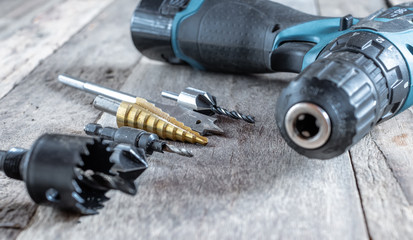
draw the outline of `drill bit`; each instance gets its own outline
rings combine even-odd
[[[24,181],[30,196],[34,202],[84,214],[96,214],[98,209],[103,208],[103,202],[110,200],[105,195],[108,190],[118,190],[130,195],[135,195],[137,191],[134,181],[148,168],[143,150],[130,145],[121,144],[117,145],[111,145],[103,142],[103,139],[97,138],[50,134],[46,134],[39,138],[29,150],[18,148],[13,148],[6,152],[0,150],[0,169],[10,178]]]
[[[173,145],[165,144],[162,149],[163,151],[177,154],[183,156],[189,157],[193,157],[193,156],[192,152],[184,148],[179,148]]]
[[[182,123],[143,98],[136,97],[97,85],[80,80],[64,75],[60,75],[58,79],[63,83],[78,89],[95,94],[107,96],[113,99],[122,101],[119,106],[116,112],[116,115],[118,127],[128,126],[145,130],[156,134],[165,139],[176,140],[192,143],[198,143],[205,146],[208,142],[207,137],[202,137],[199,133],[194,131]],[[110,108],[110,113],[114,113],[114,109]],[[104,107],[100,108],[106,112]]]
[[[119,129],[108,127],[103,128],[100,124],[90,123],[85,126],[84,130],[87,135],[98,136],[106,140],[113,141],[117,143],[123,143],[128,144],[144,149],[147,155],[151,155],[154,151],[163,153],[164,151],[177,154],[188,157],[193,157],[193,154],[185,148],[180,148],[170,145],[163,141],[160,141],[158,135],[149,133],[143,130],[126,127],[120,127]]]
[[[178,105],[185,107],[204,114],[210,115],[217,114],[224,115],[230,117],[234,119],[241,119],[249,123],[255,123],[255,120],[253,116],[247,115],[242,114],[236,111],[230,111],[224,108],[217,106],[216,97],[207,92],[193,88],[189,87],[182,91],[179,95],[175,93],[167,91],[162,91],[162,96],[164,97],[178,102]]]

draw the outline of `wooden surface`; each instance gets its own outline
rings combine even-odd
[[[130,40],[129,25],[130,16],[138,1],[133,0],[60,0],[0,1],[0,111],[0,145],[3,150],[15,146],[28,148],[37,137],[46,132],[74,134],[82,135],[83,126],[91,121],[114,126],[114,118],[91,108],[92,96],[61,85],[55,80],[58,74],[65,73],[160,102],[169,103],[159,96],[162,89],[179,92],[189,85],[212,92],[224,106],[255,115],[258,121],[254,126],[220,117],[218,123],[227,133],[223,136],[212,136],[207,147],[178,144],[192,150],[196,157],[189,159],[163,154],[154,154],[149,160],[150,167],[138,181],[139,191],[135,198],[114,192],[107,194],[112,198],[98,216],[85,216],[63,213],[54,209],[33,204],[27,194],[23,183],[10,180],[0,173],[0,239],[7,239],[195,239],[370,239],[410,239],[413,234],[413,160],[408,156],[412,153],[413,112],[409,110],[391,120],[380,125],[347,153],[329,161],[311,160],[297,154],[286,145],[276,128],[274,116],[276,101],[280,92],[294,76],[290,74],[278,74],[247,76],[200,72],[184,66],[173,66],[148,60],[136,51]],[[340,16],[350,13],[356,16],[364,16],[386,5],[385,0],[374,0],[366,2],[351,0],[330,1],[326,0],[302,1],[284,0],[280,2],[309,13],[330,16]]]

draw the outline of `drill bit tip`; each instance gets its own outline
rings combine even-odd
[[[195,136],[195,143],[197,143],[205,146],[206,145],[208,144],[208,139],[205,137],[201,136],[197,136],[196,138]]]
[[[188,157],[192,157],[194,156],[192,152],[184,148],[179,148],[175,146],[167,144],[165,144],[163,148],[164,151],[172,153],[175,153],[182,156]]]
[[[244,121],[248,123],[254,124],[255,123],[255,119],[253,116],[247,115],[242,114],[236,111],[229,111],[226,109],[222,108],[218,106],[211,106],[211,109],[214,113],[227,116],[234,119],[239,119]]]

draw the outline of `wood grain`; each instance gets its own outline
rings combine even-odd
[[[385,0],[385,1],[389,7],[392,6],[393,6],[403,3],[408,2],[410,1],[400,0]]]
[[[31,202],[24,189],[24,183],[9,180],[0,174],[0,239],[102,239],[158,238],[163,239],[304,239],[408,239],[412,234],[412,164],[408,157],[410,152],[412,112],[407,112],[379,126],[348,153],[328,161],[310,160],[297,154],[286,145],[275,126],[274,114],[277,97],[293,75],[282,74],[242,76],[200,72],[184,66],[172,66],[142,58],[131,44],[129,33],[129,17],[136,5],[134,0],[102,1],[50,1],[53,10],[71,7],[70,3],[80,2],[83,7],[72,10],[85,15],[83,20],[74,20],[72,15],[56,20],[72,30],[68,38],[54,47],[55,36],[37,42],[28,40],[35,48],[24,48],[18,54],[31,57],[35,49],[49,52],[23,68],[12,71],[16,80],[0,102],[0,145],[5,149],[14,146],[29,147],[37,137],[46,132],[81,134],[85,123],[94,122],[114,126],[114,117],[93,110],[91,104],[93,97],[61,85],[55,81],[58,74],[65,73],[160,102],[172,104],[159,96],[162,90],[179,92],[189,85],[216,94],[220,105],[257,116],[258,123],[253,125],[220,117],[218,124],[227,132],[223,137],[212,136],[207,147],[171,143],[191,149],[197,157],[188,159],[168,154],[155,154],[149,158],[150,167],[138,181],[139,189],[138,196],[132,197],[113,192],[108,193],[111,198],[99,215],[83,217],[65,213],[46,207],[38,207]],[[282,0],[280,2],[312,14],[320,13],[326,16],[341,16],[350,13],[356,16],[366,16],[384,5],[383,1],[300,1]],[[9,36],[13,38],[33,27],[19,14],[15,14],[23,29]],[[43,29],[49,31],[54,28],[45,21],[39,23],[36,29],[24,35],[34,34]],[[39,7],[37,11],[42,16],[55,16]],[[22,13],[28,11],[13,4],[8,7]],[[89,10],[86,14],[86,6],[95,4],[99,10]],[[8,86],[6,81],[0,80],[0,92]],[[0,71],[0,76],[10,70],[5,68]],[[104,8],[104,12],[87,25]]]
[[[300,238],[310,236],[314,238],[336,238],[367,239],[367,234],[354,177],[349,159],[346,155],[327,162],[306,159],[298,155],[286,146],[276,129],[273,115],[278,94],[285,85],[285,75],[257,76],[236,76],[199,72],[186,67],[169,66],[144,59],[134,68],[121,90],[159,101],[167,101],[160,98],[160,91],[165,89],[179,92],[188,85],[210,91],[219,97],[219,102],[228,107],[259,116],[259,121],[256,125],[220,118],[220,124],[227,132],[224,137],[212,137],[208,148],[185,144],[198,156],[193,159],[183,159],[176,156],[153,155],[150,160],[151,167],[139,181],[140,187],[139,193],[135,198],[111,192],[112,199],[98,216],[82,217],[67,215],[50,208],[39,207],[29,227],[19,235],[19,239],[94,238],[104,236],[108,238],[202,238]],[[99,39],[119,44],[129,40],[127,30],[121,34],[111,31],[111,37],[102,33],[92,35],[97,38],[82,39],[92,33],[77,36],[28,76],[37,79],[47,78],[46,87],[40,81],[36,86],[41,85],[41,94],[52,99],[45,102],[38,100],[41,112],[35,116],[55,116],[46,123],[36,125],[38,133],[31,133],[25,142],[44,131],[58,131],[78,133],[84,124],[100,115],[90,108],[91,97],[59,85],[49,75],[65,72],[91,80],[102,78],[108,64],[115,65],[114,59],[122,59],[121,70],[132,69],[133,60],[124,58],[126,52],[138,55],[130,43],[120,51],[111,54],[112,58],[101,61],[103,49],[110,49],[102,42],[93,42]],[[105,14],[106,18],[95,20],[102,32],[114,19],[118,25],[123,14],[135,6],[127,6],[133,1],[119,1],[111,8],[116,9]],[[11,99],[4,104],[14,104],[29,92],[24,86],[19,86],[4,99]],[[116,82],[97,81],[113,88],[122,84],[122,77]],[[51,104],[57,102],[63,111],[53,114]],[[112,117],[104,115],[100,122],[114,122]],[[129,76],[128,72],[116,71],[113,76]],[[18,111],[7,114],[10,123]],[[21,135],[14,138],[14,142],[20,141]],[[309,8],[315,8],[313,3],[308,3]],[[88,58],[84,59],[84,52],[88,52]],[[7,135],[13,138],[12,133],[8,131]],[[34,112],[27,112],[30,117]]]
[[[352,160],[354,164],[357,180],[362,199],[363,208],[365,212],[370,235],[374,239],[410,239],[413,234],[413,230],[412,226],[413,222],[412,206],[410,205],[402,188],[398,180],[389,166],[387,157],[380,150],[377,145],[371,137],[367,136],[358,144],[351,149]],[[399,152],[399,147],[392,149]]]
[[[70,41],[48,58],[7,95],[0,102],[0,146],[4,149],[8,149],[14,146],[29,148],[33,142],[42,134],[48,132],[72,134],[82,134],[83,127],[86,123],[95,121],[100,113],[91,108],[92,97],[60,84],[56,81],[58,74],[67,73],[100,83],[104,82],[111,87],[119,87],[129,75],[131,70],[140,57],[137,51],[131,51],[133,48],[128,31],[130,10],[136,5],[134,0],[118,1],[112,7],[108,8]],[[28,225],[32,215],[37,208],[28,197],[23,183],[7,179],[2,173],[0,179],[0,238],[8,239],[12,238]]]
[[[372,237],[375,239],[410,239],[413,234],[413,186],[412,188],[413,161],[411,157],[413,140],[411,134],[413,127],[412,123],[413,115],[410,108],[406,111],[392,119],[377,126],[368,137],[363,140],[364,145],[357,145],[351,149],[351,153],[354,165],[369,229]]]
[[[32,23],[33,19],[42,14],[43,14],[52,8],[63,2],[63,0],[34,0],[30,1],[24,0],[7,0],[3,1],[0,1],[0,39],[5,39],[10,37],[18,31],[23,28],[29,27]]]
[[[386,7],[385,2],[382,0],[358,1],[354,0],[344,1],[345,0],[337,1],[321,0],[317,0],[320,7],[320,14],[324,16],[331,16],[340,17],[344,16],[348,14],[352,14],[353,16],[363,18],[361,17],[366,17],[372,13]]]
[[[2,67],[0,74],[0,99],[4,97],[15,86],[35,68],[43,60],[49,56],[89,22],[106,7],[110,3],[114,0],[89,0],[85,1],[77,0],[67,0],[63,2],[53,1],[54,4],[49,8],[42,8],[44,11],[33,17],[30,22],[23,26],[11,36],[0,40],[0,64]]]
[[[412,122],[413,116],[410,109],[405,112],[386,122],[379,125],[373,129],[372,133],[355,146],[351,148],[351,154],[361,198],[370,236],[374,239],[411,239],[413,230],[412,226],[413,214],[413,209],[411,205],[413,202],[413,161],[411,157],[413,139],[411,135],[413,128]],[[354,2],[356,1],[345,4],[338,4],[332,8],[339,9],[344,14],[350,12],[357,16],[366,16],[383,7],[385,3],[380,1]],[[325,14],[329,11],[322,9],[327,4],[334,4],[336,2],[320,1],[321,13]]]
[[[191,160],[168,154],[154,154],[150,159],[150,167],[138,181],[139,193],[134,197],[111,192],[112,199],[98,216],[79,218],[80,223],[65,219],[51,209],[39,208],[40,215],[29,229],[23,232],[19,239],[38,238],[53,239],[64,233],[65,238],[77,239],[93,238],[97,232],[108,238],[130,238],[137,237],[143,239],[157,238],[164,239],[218,239],[265,239],[294,238],[298,239],[309,236],[314,239],[327,238],[368,239],[349,156],[345,155],[330,161],[309,160],[297,154],[287,147],[277,131],[273,114],[277,97],[285,83],[263,76],[236,76],[199,72],[186,67],[171,66],[143,59],[133,71],[121,90],[166,103],[168,101],[160,99],[160,91],[166,89],[178,91],[189,85],[210,91],[218,97],[218,101],[226,106],[258,116],[258,122],[254,125],[220,117],[220,124],[227,133],[222,137],[212,136],[207,147],[186,144],[185,147],[193,151],[196,157]],[[114,125],[114,117],[105,114],[99,122],[105,125]]]

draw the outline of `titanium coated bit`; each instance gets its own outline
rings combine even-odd
[[[159,140],[159,137],[155,134],[147,132],[143,130],[127,127],[121,127],[118,129],[110,127],[102,127],[102,125],[93,123],[90,123],[85,126],[84,130],[87,135],[100,137],[106,140],[113,141],[116,143],[120,143],[129,144],[141,148],[145,150],[146,154],[151,155],[154,151],[158,152],[163,153],[164,151],[181,155],[187,157],[193,157],[193,154],[185,148],[179,148],[172,145],[168,145],[166,142]]]
[[[142,129],[156,134],[161,138],[205,145],[208,143],[208,139],[202,136],[171,116],[143,98],[136,97],[91,83],[87,82],[64,75],[59,75],[58,80],[65,84],[90,93],[106,96],[110,98],[122,101],[116,111],[117,127],[129,126],[130,127]],[[102,110],[108,112],[104,106],[103,105]],[[113,113],[115,109],[111,109],[109,113]]]
[[[224,115],[230,117],[234,119],[241,119],[249,123],[255,123],[255,120],[253,116],[247,115],[242,114],[236,111],[229,111],[221,107],[217,106],[216,97],[207,92],[193,88],[189,87],[182,91],[179,95],[175,93],[167,91],[162,91],[162,96],[168,99],[172,100],[177,101],[178,105],[185,107],[204,114],[209,115],[217,114]]]
[[[110,190],[118,190],[130,195],[135,195],[137,190],[134,182],[148,167],[144,150],[131,145],[121,144],[116,145],[105,143],[103,139],[97,138],[52,134],[45,134],[38,139],[29,150],[18,148],[13,148],[8,151],[0,151],[0,168],[8,177],[25,182],[27,190],[31,198],[38,204],[53,206],[61,209],[84,214],[97,214],[99,209],[103,208],[103,203],[110,199],[104,195]]]

